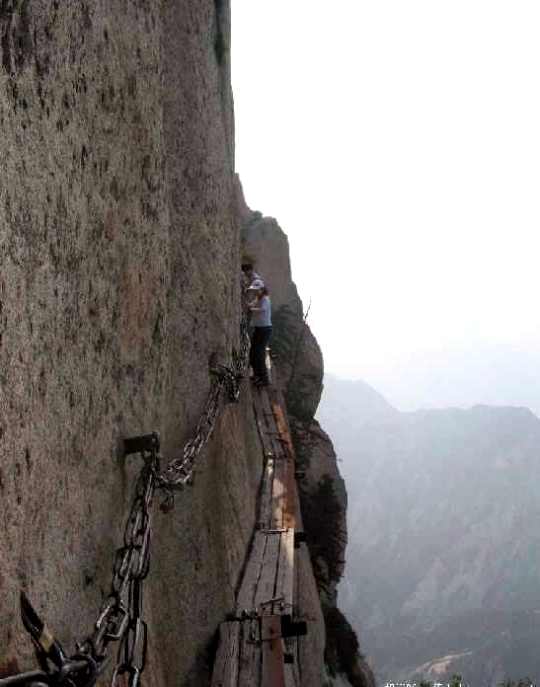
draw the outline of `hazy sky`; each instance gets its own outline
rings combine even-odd
[[[236,113],[237,164],[249,206],[277,218],[290,239],[294,277],[304,302],[313,298],[309,321],[323,349],[326,369],[344,376],[361,377],[373,384],[412,359],[444,357],[446,351],[499,345],[540,353],[539,265],[540,174],[540,1],[428,0],[233,0],[233,83]]]

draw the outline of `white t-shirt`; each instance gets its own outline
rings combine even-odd
[[[269,297],[265,295],[261,299],[256,302],[256,307],[261,309],[258,311],[254,311],[252,315],[251,324],[254,327],[268,327],[272,326],[271,321],[271,302]]]

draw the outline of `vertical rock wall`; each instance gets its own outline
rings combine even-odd
[[[160,431],[166,458],[171,458],[195,426],[210,383],[208,360],[213,353],[226,360],[237,340],[239,237],[232,204],[233,166],[233,118],[229,74],[229,3],[225,0],[169,0],[160,4],[141,0],[61,2],[50,0],[1,0],[0,11],[0,481],[0,665],[31,665],[30,648],[18,617],[18,591],[24,587],[68,650],[89,631],[110,585],[113,550],[119,545],[138,463],[120,458],[122,438],[153,430]],[[206,650],[219,621],[229,609],[253,522],[258,466],[248,400],[243,406],[227,408],[192,487],[179,496],[174,514],[157,514],[152,569],[145,606],[151,636],[147,684],[202,685],[208,669]]]
[[[337,584],[343,574],[347,539],[346,511],[347,496],[343,479],[340,475],[331,441],[314,419],[322,391],[323,361],[319,346],[305,320],[302,304],[292,279],[287,237],[276,221],[248,209],[238,180],[236,192],[238,211],[242,223],[244,259],[250,259],[270,290],[273,330],[271,348],[279,374],[277,380],[285,395],[299,472],[299,487],[302,511],[308,546],[300,555],[303,592],[300,596],[299,611],[310,619],[310,633],[300,644],[302,684],[306,687],[313,685],[351,684],[355,687],[374,687],[374,675],[358,653],[358,644],[352,628],[337,608]]]
[[[282,384],[294,419],[310,427],[321,392],[322,358],[316,341],[302,323],[302,307],[291,279],[286,237],[270,219],[254,225],[252,213],[235,203],[233,115],[230,85],[230,9],[228,0],[102,1],[0,0],[0,267],[0,672],[33,665],[32,651],[18,616],[18,590],[24,588],[68,651],[90,631],[110,587],[112,558],[121,538],[138,468],[137,460],[121,458],[122,438],[158,429],[165,459],[175,457],[195,426],[210,386],[209,359],[227,360],[238,343],[240,237],[236,213],[248,214],[246,228],[253,251],[266,254],[265,274],[272,285]],[[199,687],[209,683],[214,632],[233,605],[234,593],[253,528],[261,462],[248,388],[237,405],[225,406],[211,441],[201,456],[194,484],[178,495],[173,513],[155,513],[152,564],[146,587],[144,614],[149,626],[149,653],[145,681],[149,687],[176,684]],[[323,616],[309,555],[304,546],[299,567],[300,610],[312,623],[313,630],[301,643],[303,685],[325,684]]]

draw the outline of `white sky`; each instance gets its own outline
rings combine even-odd
[[[249,206],[277,219],[290,238],[293,275],[305,304],[313,297],[309,321],[323,349],[327,371],[371,380],[414,355],[489,342],[540,350],[539,278],[540,174],[540,0],[368,0],[233,0],[233,84],[236,114],[237,164]]]

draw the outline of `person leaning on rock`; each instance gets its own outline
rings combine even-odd
[[[269,382],[265,358],[266,347],[269,342],[272,333],[271,314],[271,303],[268,290],[260,280],[255,280],[248,289],[256,291],[256,297],[249,307],[252,314],[251,323],[253,330],[251,339],[250,360],[254,375],[253,380],[257,386],[268,386]]]
[[[252,287],[253,283],[257,281],[261,282],[264,287],[264,282],[260,276],[255,272],[251,263],[244,263],[241,265],[241,269],[244,276],[246,290]]]
[[[247,287],[246,292],[246,296],[247,306],[250,311],[251,321],[251,326],[253,326],[252,320],[254,316],[253,313],[252,306],[257,307],[259,294],[260,291],[265,288],[264,282],[260,279],[257,278]]]

